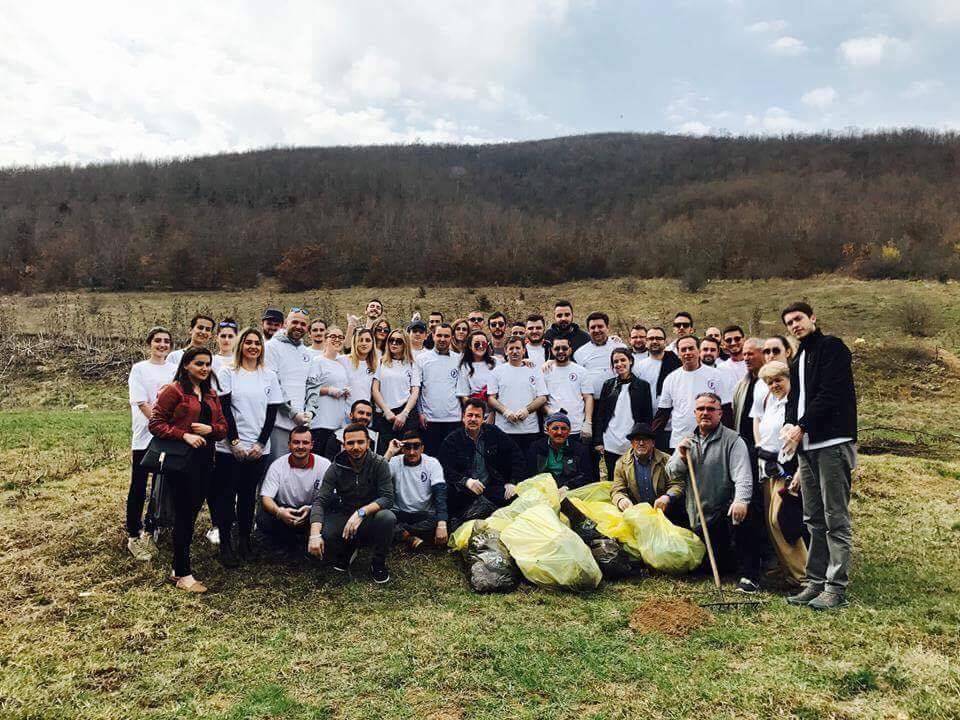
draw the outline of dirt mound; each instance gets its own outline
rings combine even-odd
[[[638,605],[631,614],[629,626],[634,631],[645,634],[658,633],[671,637],[685,637],[697,628],[713,623],[713,614],[686,599],[651,598]]]

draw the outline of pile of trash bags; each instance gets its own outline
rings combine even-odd
[[[645,567],[663,572],[678,573],[690,572],[701,564],[706,550],[702,542],[692,531],[672,525],[662,512],[645,503],[621,511],[611,503],[611,482],[603,481],[567,492],[562,499],[552,475],[544,472],[517,485],[518,496],[510,505],[496,510],[487,519],[466,521],[450,537],[449,546],[462,554],[469,583],[475,592],[509,592],[517,587],[522,577],[538,586],[583,591],[597,588],[602,578],[615,579],[627,576]]]

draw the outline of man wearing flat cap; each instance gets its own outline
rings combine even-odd
[[[528,446],[526,455],[528,476],[549,472],[554,478],[558,487],[562,489],[573,489],[592,482],[592,474],[589,447],[575,439],[570,439],[571,421],[564,412],[558,412],[547,416],[544,423],[545,437],[538,438]]]
[[[261,319],[261,329],[264,336],[265,340],[270,340],[283,325],[285,318],[283,313],[280,309],[273,307],[269,307],[264,312]]]
[[[671,478],[665,469],[670,455],[655,449],[656,432],[646,423],[635,423],[627,436],[632,448],[619,458],[615,466],[611,491],[611,500],[621,511],[637,503],[646,503],[661,510],[675,525],[686,526],[686,515],[683,503],[685,484],[683,478]]]

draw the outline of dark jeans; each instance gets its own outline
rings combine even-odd
[[[431,420],[425,430],[423,439],[426,453],[433,457],[437,457],[443,441],[449,434],[461,426],[461,422],[432,422]]]
[[[316,429],[311,429],[311,432],[313,440],[313,446],[312,453],[323,456],[325,452],[328,441],[335,434],[335,429],[318,428]]]
[[[309,531],[309,523],[296,527],[292,527],[265,511],[261,505],[256,510],[256,520],[258,539],[262,536],[269,543],[279,549],[298,549],[305,552]]]
[[[146,450],[133,450],[132,455],[131,477],[126,504],[126,526],[129,537],[138,537],[143,528],[144,505],[146,501],[147,483],[150,472],[139,465],[146,454]],[[150,526],[150,520],[148,516],[146,529],[149,533],[154,529]]]
[[[615,466],[621,455],[609,452],[605,450],[603,454],[603,458],[607,471],[607,481],[613,482]]]
[[[759,584],[761,572],[761,560],[759,542],[760,535],[757,524],[763,521],[762,515],[758,516],[751,507],[745,520],[735,526],[725,512],[708,525],[711,542],[719,571],[721,575],[736,573]],[[706,554],[701,568],[709,572],[709,559]],[[702,527],[697,527],[694,532],[703,539]]]
[[[192,574],[190,562],[190,548],[193,537],[196,519],[207,494],[210,481],[210,468],[192,468],[190,472],[184,473],[171,472],[164,474],[172,489],[174,512],[174,524],[172,536],[173,544],[173,569],[176,576],[184,576]]]
[[[252,531],[257,498],[257,488],[263,477],[267,466],[266,457],[256,461],[237,461],[231,454],[217,453],[210,494],[214,497],[215,516],[220,533],[221,542],[228,542],[233,523],[237,522],[240,536],[248,538]]]
[[[426,512],[414,513],[400,511],[395,509],[393,512],[396,517],[395,535],[398,537],[403,530],[412,535],[429,542],[434,540],[437,523],[437,519],[435,513]]]
[[[509,434],[507,435],[516,443],[524,457],[526,458],[528,447],[542,437],[539,433]],[[513,479],[512,482],[519,482],[519,479]]]
[[[396,431],[392,422],[387,422],[383,414],[378,412],[374,417],[373,422],[373,429],[378,432],[378,439],[375,450],[380,455],[385,454],[391,440],[396,438],[400,439],[405,431],[419,429],[419,415],[414,407],[408,417],[403,427],[400,431]],[[391,409],[394,414],[398,414],[403,410],[403,406]]]
[[[361,546],[370,546],[372,550],[372,563],[385,562],[393,540],[396,518],[392,510],[380,510],[374,515],[363,519],[352,541],[346,541],[342,536],[344,527],[351,514],[325,514],[322,532],[325,548],[325,558],[334,563],[346,565],[350,555],[355,548]]]
[[[658,430],[655,442],[655,448],[669,454],[673,454],[670,445],[671,431],[663,430]]]

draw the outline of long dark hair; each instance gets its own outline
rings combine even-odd
[[[206,348],[202,348],[190,347],[185,350],[182,356],[174,377],[174,382],[177,382],[185,393],[189,393],[193,392],[193,383],[186,368],[187,365],[191,363],[196,356],[203,354],[209,355],[212,365],[212,352]],[[201,393],[204,395],[213,392],[214,385],[219,390],[219,383],[215,373],[212,369],[207,379],[200,384]]]
[[[460,368],[469,367],[468,373],[471,378],[474,374],[474,367],[472,343],[473,337],[478,336],[484,338],[487,342],[483,360],[492,371],[496,366],[496,361],[492,355],[491,346],[489,339],[483,331],[475,330],[468,334],[465,343],[459,365]]]

